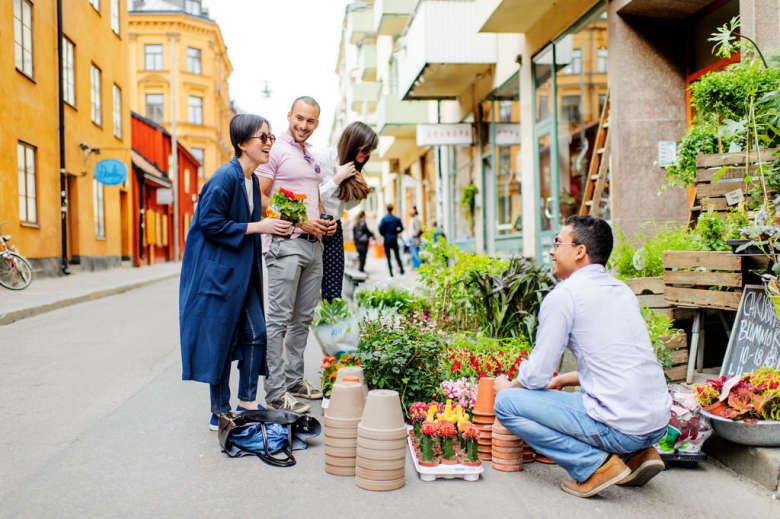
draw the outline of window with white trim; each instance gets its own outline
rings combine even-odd
[[[116,35],[120,35],[120,4],[119,0],[111,0],[110,9],[110,17],[111,29]]]
[[[96,179],[93,179],[93,205],[95,229],[96,238],[106,238],[105,225],[105,186]]]
[[[185,0],[184,9],[186,13],[192,14],[197,16],[201,16],[201,5],[200,0]]]
[[[62,42],[63,48],[63,95],[64,101],[74,107],[75,107],[75,46],[67,37],[63,36]]]
[[[189,123],[198,125],[203,124],[203,98],[198,96],[189,96],[188,103],[188,119]]]
[[[100,0],[89,0],[90,3],[95,10],[99,13],[100,11]]]
[[[37,223],[37,190],[36,167],[36,147],[20,141],[17,144],[18,176],[19,212],[19,217],[20,221],[30,223]]]
[[[196,48],[188,47],[187,50],[187,72],[195,74],[202,74],[201,50]]]
[[[162,44],[144,44],[145,64],[145,70],[163,70],[163,48]]]
[[[120,139],[122,138],[122,107],[121,90],[115,83],[113,86],[113,130],[114,136]]]
[[[92,63],[90,70],[91,84],[91,117],[93,122],[98,125],[102,125],[101,87],[101,70]]]
[[[164,94],[146,94],[145,98],[146,110],[146,117],[153,121],[158,123],[163,121],[164,113]]]
[[[204,169],[204,165],[205,150],[202,148],[190,148],[190,152],[193,156],[200,164],[198,171],[198,178],[203,179],[205,178]]]
[[[32,36],[32,3],[28,0],[14,0],[14,37],[15,59],[15,65],[18,70],[27,76],[33,78],[33,59]]]

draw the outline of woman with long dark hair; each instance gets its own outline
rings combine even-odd
[[[343,212],[357,206],[371,192],[360,172],[378,143],[378,136],[370,127],[359,121],[348,125],[341,134],[337,147],[329,149],[319,160],[323,167],[323,180],[320,186],[320,198],[326,214],[325,218],[331,218],[337,221],[337,230],[333,236],[323,236],[323,260],[322,299],[329,301],[341,297],[344,271],[344,246],[341,219]]]
[[[231,411],[229,382],[231,360],[239,360],[238,409],[254,409],[259,375],[265,372],[266,328],[263,308],[261,234],[286,235],[291,227],[289,222],[271,218],[261,218],[262,213],[259,183],[253,172],[259,165],[268,162],[270,150],[275,140],[267,120],[257,115],[239,114],[230,120],[230,137],[235,153],[234,159],[219,168],[203,187],[187,238],[181,270],[179,298],[180,337],[182,361],[182,379],[204,382],[210,384],[211,404],[210,429],[217,430],[219,416]]]

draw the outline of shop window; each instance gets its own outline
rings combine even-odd
[[[146,106],[146,117],[155,122],[160,123],[164,117],[164,98],[163,94],[146,94],[145,98]]]
[[[102,119],[101,78],[101,70],[92,63],[90,70],[91,84],[91,120],[100,127],[102,124]]]
[[[93,209],[95,229],[95,234],[98,239],[106,239],[105,222],[105,186],[93,178]]]
[[[188,101],[188,119],[189,123],[199,125],[203,124],[203,98],[198,96],[189,96]]]
[[[188,47],[187,50],[187,72],[195,74],[202,74],[201,50],[196,48]]]
[[[63,69],[63,98],[65,102],[74,107],[75,107],[75,46],[68,38],[63,36],[62,40],[63,50],[62,63]]]
[[[14,35],[15,63],[16,69],[31,78],[33,77],[32,14],[32,3],[28,0],[14,0]]]
[[[505,146],[499,148],[498,173],[496,177],[497,211],[497,234],[502,235],[518,234],[522,232],[522,205],[520,185],[516,171],[516,164],[519,164],[520,146]]]
[[[149,71],[156,70],[163,70],[163,48],[162,44],[144,44],[145,70]]]
[[[26,143],[18,142],[17,146],[19,213],[19,220],[23,222],[32,223],[37,223],[37,191],[36,158],[36,148]]]

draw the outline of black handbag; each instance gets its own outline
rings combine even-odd
[[[218,440],[221,448],[229,456],[234,457],[244,455],[243,453],[253,454],[269,465],[280,467],[287,467],[295,465],[296,461],[292,452],[295,439],[315,437],[320,434],[321,426],[319,422],[311,416],[281,409],[268,409],[264,410],[250,410],[241,412],[237,414],[231,413],[219,416]],[[231,436],[242,430],[258,424],[262,434],[264,451],[246,449],[231,440]],[[266,426],[273,423],[279,424],[286,427],[287,440],[281,452],[287,457],[281,458],[274,457],[270,453]]]

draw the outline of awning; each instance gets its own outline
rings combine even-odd
[[[139,153],[133,149],[131,149],[131,159],[134,169],[141,173],[146,181],[155,186],[167,188],[171,188],[172,184],[157,167]]]

